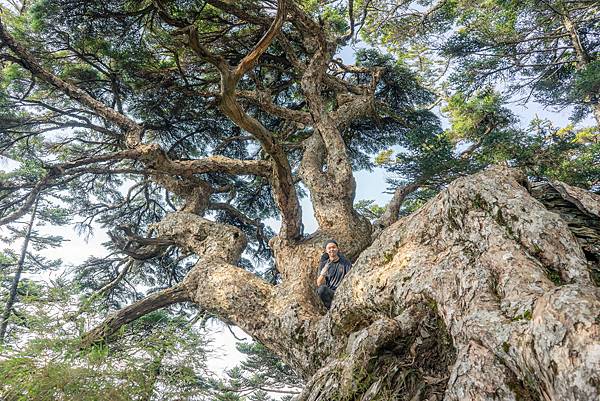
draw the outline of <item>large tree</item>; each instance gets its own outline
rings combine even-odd
[[[174,303],[190,302],[242,328],[289,364],[306,382],[301,400],[360,399],[513,399],[588,400],[599,396],[600,292],[593,276],[599,260],[599,196],[557,181],[532,183],[519,171],[497,166],[455,181],[417,211],[401,219],[396,211],[373,231],[371,223],[354,209],[355,183],[352,170],[370,165],[368,156],[411,136],[435,137],[440,130],[436,118],[422,107],[434,99],[404,66],[374,52],[364,52],[353,66],[337,58],[335,53],[353,37],[356,26],[352,2],[341,7],[294,1],[39,1],[19,16],[3,14],[0,26],[1,55],[8,78],[2,85],[2,147],[11,158],[27,158],[40,166],[40,173],[2,184],[3,207],[0,222],[6,223],[22,217],[45,191],[63,189],[83,220],[81,227],[110,226],[113,252],[137,260],[136,269],[124,265],[110,280],[116,288],[126,276],[143,269],[156,272],[155,292],[117,311],[85,336],[84,345],[104,340],[138,317]],[[313,291],[323,240],[334,236],[355,265],[338,290],[331,310],[325,310]],[[319,229],[304,234],[299,198],[307,188]],[[250,271],[249,256],[273,261],[277,274],[270,280]],[[279,233],[272,235],[262,222],[270,216],[280,219]],[[43,153],[29,146],[32,140],[43,143]]]

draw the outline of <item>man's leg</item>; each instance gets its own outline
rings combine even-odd
[[[330,289],[330,288],[325,285],[321,285],[321,286],[317,288],[317,292],[323,303],[328,310],[331,306],[332,301],[335,294],[335,291]]]

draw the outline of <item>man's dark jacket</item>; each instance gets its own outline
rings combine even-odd
[[[319,265],[319,273],[328,262],[329,264],[328,272],[327,272],[325,285],[332,290],[336,290],[339,285],[352,266],[351,262],[342,254],[338,254],[339,260],[335,262],[330,262],[328,254],[324,253],[321,258]]]

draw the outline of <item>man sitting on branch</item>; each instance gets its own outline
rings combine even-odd
[[[337,288],[340,284],[342,280],[349,271],[352,265],[350,261],[339,252],[339,248],[337,243],[334,239],[324,242],[325,252],[322,256],[319,266],[319,274],[317,280],[317,292],[327,309],[331,308],[331,304]]]

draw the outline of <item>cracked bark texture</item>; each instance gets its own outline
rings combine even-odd
[[[172,240],[200,257],[182,284],[190,300],[236,324],[281,357],[306,379],[306,385],[298,400],[591,400],[600,397],[600,290],[592,278],[598,255],[598,196],[560,183],[530,185],[519,172],[496,166],[476,175],[459,179],[417,211],[393,224],[359,255],[352,270],[337,291],[331,310],[326,313],[314,295],[314,270],[321,252],[322,232],[295,243],[276,238],[273,242],[276,260],[283,275],[283,282],[275,287],[234,265],[246,242],[241,231],[184,212],[175,213],[156,226],[159,237]],[[361,233],[349,231],[341,234],[350,238]]]
[[[443,399],[511,400],[515,399],[554,400],[588,400],[600,397],[600,291],[591,278],[593,261],[598,257],[597,248],[588,245],[588,253],[582,249],[583,243],[571,229],[567,220],[531,195],[541,196],[544,192],[527,190],[525,178],[517,172],[496,167],[476,175],[457,180],[418,211],[390,226],[359,258],[352,272],[339,289],[329,316],[332,339],[354,331],[375,318],[399,316],[411,302],[428,303],[443,322],[440,337],[450,336],[457,359],[448,364],[449,379],[445,384]],[[598,196],[558,183],[570,197],[582,204],[571,204],[573,210],[587,209],[586,229],[597,232],[598,216],[592,217],[599,200]],[[412,399],[405,392],[388,399]],[[342,346],[331,341],[332,350]],[[435,399],[442,399],[442,394],[434,394]],[[413,395],[419,391],[416,385]]]

